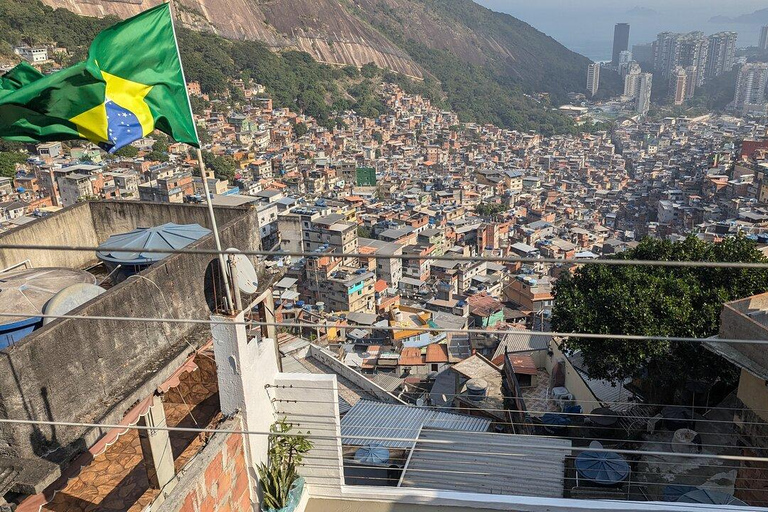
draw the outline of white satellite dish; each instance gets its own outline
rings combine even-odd
[[[229,258],[231,259],[234,272],[234,278],[239,289],[242,293],[249,294],[254,294],[258,289],[258,277],[255,268],[249,259],[237,249],[231,248],[225,252],[233,253]]]

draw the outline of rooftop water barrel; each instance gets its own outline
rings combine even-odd
[[[85,271],[62,268],[34,268],[0,274],[0,313],[7,315],[15,314],[20,316],[0,316],[0,349],[4,348],[17,342],[43,324],[43,310],[47,303],[60,291],[72,285],[82,283],[95,284],[96,279],[93,275]]]
[[[488,388],[488,382],[481,378],[476,378],[474,379],[470,379],[466,384],[466,389],[468,398],[473,401],[479,401],[486,397]]]
[[[132,275],[140,272],[157,262],[167,257],[175,250],[182,249],[211,233],[209,229],[203,227],[198,224],[181,225],[173,223],[167,223],[162,225],[148,228],[138,228],[132,231],[110,236],[107,241],[99,246],[96,255],[107,267],[110,272],[115,272],[112,277],[114,283],[120,282]],[[145,252],[145,250],[165,250],[169,253]]]

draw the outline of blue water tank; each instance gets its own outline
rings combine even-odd
[[[34,268],[0,274],[0,313],[7,315],[13,314],[18,316],[4,316],[0,318],[0,349],[4,348],[17,342],[35,330],[43,325],[43,307],[60,291],[75,284],[84,283],[95,284],[95,277],[88,272],[63,268]]]
[[[129,232],[113,235],[97,249],[96,255],[107,267],[112,272],[118,269],[112,276],[113,282],[117,283],[161,260],[170,255],[172,251],[184,248],[212,232],[198,224],[182,225],[171,223],[149,228],[138,228]],[[145,249],[158,250],[168,250],[169,253],[145,252]]]

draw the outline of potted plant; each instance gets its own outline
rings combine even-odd
[[[282,419],[271,426],[267,463],[260,464],[257,469],[262,497],[261,509],[265,512],[292,512],[296,509],[303,491],[304,481],[297,473],[297,467],[301,464],[304,454],[311,450],[313,445],[301,432],[290,434],[293,425]]]

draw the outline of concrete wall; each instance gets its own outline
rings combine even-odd
[[[0,416],[23,419],[117,423],[132,403],[150,393],[173,372],[186,354],[210,338],[209,325],[62,319],[51,323],[0,353]],[[93,316],[155,317],[209,319],[210,311],[205,300],[203,278],[208,264],[216,257],[178,254],[169,257],[77,309],[71,313]],[[125,227],[149,218],[152,224],[171,221],[181,223],[200,218],[204,210],[197,206],[148,204],[133,202],[92,203],[94,220],[88,205],[78,205],[35,223],[43,233],[54,232],[56,227],[78,223],[91,227],[88,241],[72,243],[87,244],[106,234],[107,226]],[[66,460],[72,454],[83,450],[98,438],[101,432],[70,428],[54,428],[2,425],[0,429],[0,455],[31,457],[44,455],[54,461]],[[250,235],[258,232],[256,209],[232,209],[221,215],[235,219],[219,226],[224,247],[254,248],[259,240]],[[37,230],[22,229],[16,239],[34,243],[51,243],[51,240],[34,240]],[[190,248],[215,249],[213,237],[208,235]],[[55,252],[58,266],[71,258]]]
[[[762,294],[753,297],[725,304],[721,312],[721,325],[719,333],[719,338],[730,339],[757,340],[768,340],[768,326],[761,323],[747,316],[748,312],[768,309],[768,294]],[[768,353],[758,344],[731,344],[731,348],[739,352],[748,358],[758,363],[764,368],[768,368]]]
[[[188,224],[195,223],[212,230],[207,207],[203,205],[125,201],[103,201],[89,203],[94,231],[98,239],[102,242],[107,240],[112,234],[125,232],[141,227],[149,227],[170,222],[181,224]],[[215,207],[214,211],[218,226],[221,228],[228,223],[247,214],[253,208],[247,206],[243,207]],[[242,240],[235,246],[242,250],[256,250],[260,248],[260,237],[258,227],[247,237]]]
[[[764,421],[768,421],[768,389],[764,380],[753,375],[749,371],[742,369],[740,375],[737,396],[742,402],[747,407],[756,414]]]
[[[343,483],[342,451],[338,402],[338,387],[335,375],[296,374],[280,373],[276,379],[274,392],[276,417],[285,419],[294,426],[294,430],[307,434],[313,444],[313,448],[305,457],[299,472],[306,480],[311,496],[337,495]]]
[[[38,245],[97,246],[101,241],[95,231],[89,203],[81,203],[60,211],[48,217],[38,219],[28,224],[0,235],[0,245]],[[96,261],[95,253],[91,252],[59,251],[16,249],[2,249],[0,253],[0,269],[6,268],[29,258],[34,267],[57,267],[80,268]]]
[[[314,358],[321,362],[352,382],[352,383],[375,396],[381,400],[386,402],[404,404],[404,402],[393,395],[380,386],[348,366],[317,346],[313,345],[309,347],[309,354]]]
[[[246,511],[253,510],[250,497],[244,445],[242,435],[218,433],[213,435],[208,444],[186,467],[174,489],[161,505],[152,509],[164,512],[215,512]],[[220,426],[223,429],[237,430],[243,428],[239,417],[228,420]]]
[[[554,367],[558,361],[565,361],[565,386],[574,397],[576,404],[581,406],[583,411],[587,413],[600,406],[599,401],[570,362],[565,356],[556,342],[552,341],[550,345],[553,355],[546,358],[545,365],[547,371],[551,376]]]

